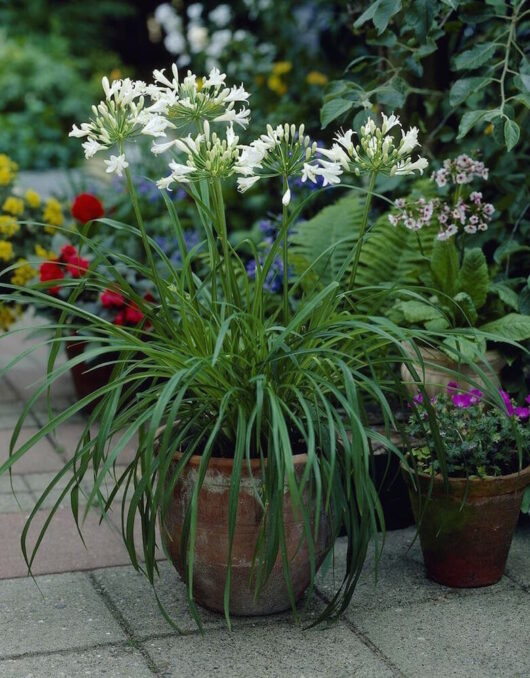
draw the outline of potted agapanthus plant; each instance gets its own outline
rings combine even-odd
[[[415,476],[405,471],[427,572],[431,579],[451,587],[477,587],[493,584],[502,577],[525,489],[530,483],[530,396],[527,396],[525,405],[517,406],[506,392],[500,391],[499,402],[490,403],[479,389],[464,389],[455,382],[450,382],[447,392],[436,395],[428,403],[421,392],[415,396],[407,432],[416,443],[410,455],[417,472]]]
[[[432,174],[431,181],[439,193],[427,196],[417,195],[395,201],[395,208],[388,217],[392,225],[416,232],[433,229],[434,245],[428,259],[428,270],[424,282],[430,293],[411,291],[395,304],[390,316],[396,322],[437,330],[452,329],[452,335],[446,338],[440,349],[425,346],[419,348],[425,369],[420,377],[430,396],[445,388],[456,372],[460,374],[460,383],[470,385],[466,378],[473,380],[474,368],[468,366],[470,362],[480,363],[488,379],[497,379],[505,362],[498,348],[498,341],[517,342],[530,339],[530,317],[518,313],[518,295],[491,270],[477,238],[487,230],[495,212],[494,206],[484,200],[483,193],[473,186],[475,182],[488,179],[488,167],[464,153],[453,159],[446,159],[441,168]],[[412,393],[418,387],[407,365],[403,365],[402,374]],[[478,334],[473,331],[475,327],[482,331]],[[489,334],[489,347],[485,344]],[[408,351],[413,359],[414,351]]]
[[[330,159],[305,135],[303,125],[270,126],[250,145],[240,145],[234,126],[247,127],[250,113],[244,86],[226,86],[224,75],[214,68],[200,83],[192,73],[181,79],[174,65],[169,75],[155,70],[153,83],[102,80],[105,94],[91,121],[73,129],[73,135],[83,137],[86,156],[112,148],[107,171],[125,175],[137,223],[131,226],[104,217],[101,224],[142,240],[148,266],[100,244],[95,253],[105,273],[96,274],[93,265],[86,270],[86,285],[102,294],[117,289],[134,300],[151,329],[149,342],[143,341],[143,327],[123,326],[73,303],[76,287],[68,299],[48,295],[50,305],[69,316],[68,323],[57,322],[54,348],[70,340],[71,331],[89,325],[87,355],[115,356],[113,379],[48,422],[33,438],[18,447],[15,433],[10,458],[0,469],[5,471],[58,424],[98,399],[74,456],[45,493],[68,471],[70,480],[60,495],[83,492],[85,474],[94,474],[88,505],[98,499],[104,513],[111,510],[117,492],[122,489],[123,537],[133,564],[155,582],[157,548],[156,523],[159,518],[162,545],[185,581],[191,609],[199,622],[195,602],[229,614],[259,614],[293,607],[307,588],[312,588],[317,570],[343,527],[349,544],[345,578],[324,616],[340,613],[351,599],[371,538],[382,524],[382,512],[370,471],[370,444],[376,439],[398,454],[396,447],[368,425],[364,410],[365,396],[380,407],[388,431],[396,426],[386,396],[394,385],[374,380],[379,363],[398,364],[404,359],[403,340],[410,340],[415,331],[399,328],[383,317],[357,315],[345,301],[336,281],[319,290],[301,292],[300,275],[289,278],[287,232],[304,205],[291,203],[291,184],[296,178],[339,185],[342,177],[370,173],[370,191],[377,173],[400,175],[423,169],[427,162],[410,158],[418,142],[415,128],[396,139],[390,129],[401,130],[398,118],[384,116],[380,129],[372,120],[356,135],[352,130],[339,134]],[[188,249],[175,203],[166,197],[169,218],[182,258],[177,268],[146,230],[129,167],[128,145],[143,134],[166,138],[153,144],[153,153],[168,156],[169,174],[157,182],[163,194],[180,186],[194,202],[203,240]],[[265,256],[254,250],[255,266],[250,280],[245,263],[228,238],[229,210],[224,209],[223,184],[236,181],[242,192],[267,178],[276,181],[283,220]],[[152,282],[156,303],[150,303],[134,293],[118,262]],[[123,446],[139,432],[136,458],[116,477],[112,470]],[[282,259],[280,304],[270,304],[269,273],[278,256]],[[35,397],[69,366],[54,366],[53,353],[46,382]],[[39,298],[58,283],[48,279],[33,290]],[[141,516],[141,545],[133,530],[136,516]],[[149,378],[147,387],[130,398],[135,386]],[[80,523],[79,502],[71,501]],[[143,549],[143,565],[139,564],[137,549]],[[198,256],[207,266],[193,267]],[[359,248],[350,254],[355,267]],[[79,242],[91,246],[82,233]]]

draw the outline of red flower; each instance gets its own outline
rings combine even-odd
[[[64,279],[64,272],[60,266],[57,263],[48,261],[49,262],[43,262],[40,266],[39,273],[40,271],[40,281],[44,282],[52,280],[60,280]],[[60,291],[60,286],[57,286],[48,288],[48,292],[51,294],[56,294]]]
[[[140,323],[144,317],[144,315],[140,309],[136,306],[137,305],[133,303],[125,309],[125,318],[126,322],[132,325],[136,325]]]
[[[125,318],[125,312],[121,309],[116,315],[113,321],[115,325],[121,326],[124,324]]]
[[[86,193],[77,195],[72,204],[71,213],[74,218],[83,224],[87,223],[89,221],[103,217],[105,213],[104,208],[100,200],[92,194]]]
[[[67,265],[67,270],[70,275],[74,278],[79,278],[85,274],[90,264],[89,260],[76,255],[69,258]]]
[[[108,308],[120,308],[124,306],[125,300],[123,296],[119,293],[115,291],[110,289],[106,289],[101,295],[100,299],[103,307]]]
[[[73,245],[69,244],[63,246],[60,251],[60,256],[63,261],[67,262],[73,257],[77,257],[77,249]]]

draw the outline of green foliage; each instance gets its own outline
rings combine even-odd
[[[468,295],[476,311],[480,310],[486,301],[487,296],[490,283],[490,277],[485,256],[480,248],[472,248],[465,251],[462,264],[458,273],[457,282],[457,289],[462,292]]]
[[[487,476],[507,475],[527,466],[530,462],[530,428],[514,416],[508,416],[505,405],[497,402],[494,407],[484,399],[479,391],[466,392],[455,388],[452,392],[438,395],[428,408],[421,402],[416,402],[406,430],[413,440],[424,440],[426,445],[412,451],[420,471],[429,473],[442,471],[435,441],[435,431],[439,432],[442,443],[444,464],[450,477]]]
[[[530,315],[523,315],[515,313],[509,313],[509,314],[485,324],[480,327],[481,331],[497,335],[511,341],[524,341],[530,339]]]
[[[458,255],[453,240],[443,241],[436,240],[433,247],[432,255],[430,265],[430,269],[433,281],[436,288],[445,295],[452,297],[457,291],[459,270]]]

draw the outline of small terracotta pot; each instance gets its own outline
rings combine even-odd
[[[109,383],[113,369],[113,365],[91,365],[84,362],[81,362],[70,368],[75,389],[78,399],[80,400],[100,388]],[[83,354],[87,342],[77,341],[73,341],[65,343],[65,350],[68,360],[75,358]],[[97,399],[85,406],[84,410],[89,413],[93,411],[100,399]],[[106,357],[104,362],[108,362],[110,358]]]
[[[419,526],[420,541],[427,573],[430,579],[450,587],[479,587],[494,584],[502,577],[521,506],[524,489],[530,484],[530,465],[518,473],[498,477],[476,478],[449,478],[447,493],[441,475],[433,477],[421,472],[417,477],[421,496],[421,505],[413,482],[416,477],[401,469],[409,486],[409,492],[416,522]],[[428,493],[433,482],[430,498]]]
[[[228,556],[228,515],[229,491],[233,460],[225,458],[211,458],[199,495],[197,526],[194,559],[193,595],[196,602],[209,609],[219,612],[224,612],[224,593]],[[231,560],[231,580],[230,613],[234,615],[260,615],[278,613],[291,607],[280,552],[269,577],[256,599],[250,580],[255,547],[264,514],[255,493],[255,483],[260,484],[261,472],[260,460],[251,460],[252,478],[245,462],[242,469],[238,508]],[[167,549],[178,572],[183,576],[180,543],[184,518],[196,480],[201,456],[192,456],[175,487],[172,498],[165,512],[161,532]],[[295,599],[299,600],[310,584],[309,551],[304,537],[302,519],[293,508],[287,488],[284,496],[283,517],[290,572]],[[320,567],[328,548],[330,539],[329,526],[324,513],[320,517],[319,535],[315,547],[316,567]],[[300,477],[307,461],[307,454],[293,456],[296,475]],[[309,504],[311,497],[304,497]]]
[[[431,365],[425,365],[425,374],[424,387],[428,396],[432,397],[441,392],[446,390],[448,384],[452,381],[457,381],[463,388],[473,388],[468,380],[471,379],[483,387],[485,383],[474,372],[470,366],[457,363],[441,351],[424,347],[418,347],[423,360],[428,361]],[[491,378],[499,383],[499,375],[505,364],[505,360],[497,350],[488,350],[485,354],[485,359],[491,369]],[[414,395],[418,392],[418,387],[414,384],[415,380],[406,364],[401,365],[401,378],[405,382],[408,392]],[[422,375],[422,367],[416,360],[416,354],[408,344],[404,344],[407,353],[413,360],[413,365],[420,379]],[[456,372],[458,376],[449,374],[441,368],[450,369]],[[485,369],[486,365],[481,365],[481,369]],[[436,364],[439,368],[432,365],[432,362]]]

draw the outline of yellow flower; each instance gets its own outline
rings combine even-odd
[[[64,221],[61,204],[56,198],[49,198],[46,202],[43,214],[43,218],[46,223],[45,230],[48,233],[54,233],[57,227],[61,226]]]
[[[9,196],[4,202],[2,209],[3,211],[11,214],[16,216],[21,215],[24,211],[24,203],[23,199],[13,196]]]
[[[11,325],[16,321],[18,315],[20,315],[20,307],[10,307],[4,304],[0,304],[0,330],[7,331]]]
[[[0,259],[6,262],[13,258],[14,255],[13,246],[11,242],[4,240],[0,240]]]
[[[41,203],[41,198],[39,194],[35,191],[31,189],[28,189],[25,194],[25,198],[28,204],[32,208],[38,208]]]
[[[24,286],[36,276],[37,272],[32,267],[27,260],[23,258],[19,258],[17,261],[17,267],[11,279],[11,283],[14,285]]]
[[[57,260],[58,256],[52,251],[49,251],[44,247],[36,243],[35,248],[35,254],[39,257],[44,259],[48,261],[52,261]]]
[[[292,67],[292,63],[289,61],[281,61],[273,64],[272,73],[276,75],[282,75],[287,73],[291,71]]]
[[[287,91],[287,85],[283,82],[281,78],[273,74],[268,77],[267,84],[268,88],[280,96],[283,96]]]
[[[484,134],[487,135],[489,135],[493,133],[494,128],[493,123],[490,123],[484,130]]]
[[[0,154],[0,185],[4,186],[8,185],[15,179],[18,169],[18,165],[14,162],[5,154]]]
[[[197,91],[201,91],[204,82],[204,78],[200,77],[198,77],[196,81],[197,85]]]
[[[20,230],[20,226],[14,217],[10,215],[0,215],[0,234],[9,238],[16,234]]]
[[[328,81],[328,77],[323,73],[319,71],[313,70],[308,73],[306,77],[306,82],[311,85],[324,86]]]
[[[114,68],[111,72],[109,76],[110,81],[112,82],[112,81],[120,79],[122,77],[121,70],[118,68]]]

